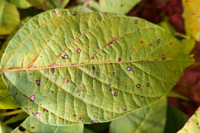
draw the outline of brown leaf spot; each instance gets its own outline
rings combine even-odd
[[[196,124],[197,125],[199,125],[198,121]]]
[[[55,71],[55,68],[51,68],[51,71],[54,75]]]
[[[151,46],[152,46],[151,42],[150,45]]]
[[[17,91],[15,94],[15,97],[18,93]]]
[[[159,39],[156,41],[159,43],[162,41]]]
[[[92,68],[94,71],[96,69],[93,65]]]
[[[115,41],[115,38],[113,36],[112,41],[108,42],[107,45],[107,46],[111,44]]]
[[[70,82],[69,81],[69,79],[66,79],[66,83]]]
[[[131,67],[129,65],[127,68],[128,71],[131,71]]]
[[[54,93],[54,91],[51,92]]]
[[[32,95],[29,99],[32,101],[36,100],[35,99],[35,95]]]
[[[68,59],[68,55],[64,55],[63,57],[62,55],[62,59]]]
[[[24,94],[22,95],[26,98],[28,97]]]
[[[109,91],[112,92],[113,89],[111,87]]]
[[[148,83],[145,85],[148,87],[151,85]]]
[[[37,112],[35,113],[31,113],[40,121],[41,121],[40,116],[41,113]]]
[[[137,24],[138,22],[138,20],[134,20],[134,23]]]
[[[113,94],[116,98],[117,97],[117,93],[116,92]]]
[[[35,129],[36,128],[32,126],[31,129]]]
[[[123,109],[126,113],[127,109],[126,108]]]
[[[76,114],[73,114],[73,117],[76,117]]]
[[[44,108],[43,111],[48,112],[46,113],[50,112],[48,110]]]
[[[139,84],[137,84],[136,87],[139,88],[142,86]]]
[[[81,53],[81,49],[79,47],[77,50],[77,53]]]
[[[95,123],[99,123],[99,121],[97,120],[92,120],[91,124]]]
[[[79,94],[82,90],[80,87],[78,90]]]
[[[37,87],[38,86],[40,86],[40,80],[36,80]]]
[[[121,58],[118,58],[118,61],[121,61]]]
[[[165,59],[165,55],[162,55],[162,59],[164,60]]]
[[[83,118],[79,117],[79,121],[80,120]]]
[[[75,12],[71,15],[76,16],[77,14],[77,12]]]
[[[120,7],[123,7],[123,4],[121,4]]]

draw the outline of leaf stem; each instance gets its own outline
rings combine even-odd
[[[190,39],[190,37],[184,34],[178,32],[177,31],[175,35],[178,36],[182,37],[186,39]]]
[[[1,112],[0,116],[8,116],[18,114],[24,112],[24,110],[22,109],[18,110],[15,110],[10,112],[2,113]]]

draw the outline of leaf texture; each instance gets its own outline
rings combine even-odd
[[[30,4],[36,7],[41,8],[45,10],[48,10],[56,8],[63,8],[68,4],[69,0],[27,0]]]
[[[200,132],[200,125],[199,127],[200,121],[199,122],[200,118],[200,114],[199,107],[194,114],[192,116],[186,123],[183,128],[179,131],[177,132],[180,133],[196,133]]]
[[[15,28],[16,28],[20,21],[20,18],[19,13],[17,9],[14,5],[8,4],[10,3],[5,2],[5,5],[3,11],[2,19],[2,23],[0,29],[0,35],[7,35],[13,32]]]
[[[31,5],[25,0],[7,0],[7,2],[14,5],[19,8],[24,9],[31,7]]]
[[[23,109],[43,122],[52,124],[61,125],[83,123],[95,123],[109,121],[120,117],[137,109],[145,107],[165,96],[183,73],[184,68],[193,63],[193,59],[181,50],[182,45],[166,31],[155,25],[142,19],[107,13],[78,13],[78,12],[59,9],[55,9],[38,15],[34,17],[22,27],[9,43],[2,60],[1,65],[4,80],[8,86],[10,93]]]
[[[164,98],[156,102],[149,106],[135,111],[119,119],[112,121],[110,125],[110,130],[109,128],[110,133],[151,133],[162,133],[164,130],[166,119],[166,111],[167,109],[166,98]]]
[[[32,116],[28,117],[20,126],[21,126],[26,130],[24,131],[20,131],[19,127],[18,126],[15,130],[14,129],[12,133],[31,133],[29,132],[34,133],[83,133],[83,129],[84,129],[82,124],[70,126],[56,126],[45,124],[39,121],[34,117],[30,117]]]
[[[1,28],[2,18],[3,12],[5,4],[5,0],[0,0],[0,26]]]
[[[199,9],[200,1],[198,0],[182,0],[183,6],[184,11],[182,15],[184,19],[186,33],[194,37],[196,39],[194,40],[200,41],[200,20],[199,18],[200,14]]]
[[[91,8],[98,12],[107,12],[121,14],[125,14],[129,12],[135,5],[141,1],[142,0],[132,0],[134,1],[126,0],[114,0],[116,1],[110,0],[99,0],[99,2],[98,3],[92,0],[88,0],[90,1],[88,3],[87,0],[84,1],[86,1],[85,4],[89,6]]]

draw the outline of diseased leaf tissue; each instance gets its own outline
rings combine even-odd
[[[1,59],[0,98],[0,133],[20,133],[24,132],[59,133],[102,133],[106,132],[115,133],[122,132],[133,133],[137,132],[140,133],[165,133],[172,132],[188,133],[199,132],[198,109],[193,116],[191,112],[197,108],[199,104],[198,92],[199,70],[198,53],[199,49],[197,45],[198,37],[198,20],[198,13],[195,11],[199,9],[198,1],[186,0],[163,1],[119,0],[5,0],[0,0],[0,55]],[[179,111],[176,107],[187,110]],[[194,20],[194,24],[188,23]],[[173,100],[169,97],[175,97]]]

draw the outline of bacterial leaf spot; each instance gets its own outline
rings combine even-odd
[[[121,58],[118,58],[118,61],[121,61]]]
[[[128,71],[131,71],[131,67],[129,65],[127,68]]]
[[[77,53],[81,53],[81,49],[79,47],[77,50]]]
[[[76,16],[77,14],[77,12],[75,12],[71,15]]]
[[[126,113],[127,109],[126,108],[123,109]]]
[[[79,121],[80,120],[83,118],[79,117]]]
[[[62,59],[68,59],[68,55],[64,55],[63,57],[62,55]]]
[[[43,111],[48,112],[46,113],[50,112],[48,110],[44,108]]]
[[[51,92],[54,93],[54,91]]]
[[[97,120],[92,120],[91,124],[95,123],[99,123],[99,121]]]
[[[73,117],[76,117],[76,114],[73,114]]]
[[[142,86],[139,84],[137,84],[136,87],[139,88]]]
[[[117,93],[116,92],[113,94],[116,98],[117,97]]]
[[[40,86],[40,80],[36,80],[37,87],[38,86]]]
[[[36,100],[35,99],[35,95],[32,95],[29,99],[32,101]]]
[[[162,41],[159,39],[156,41],[159,43]]]
[[[70,82],[69,81],[69,79],[66,79],[66,83]]]
[[[37,112],[36,113],[32,113],[35,117],[36,118],[40,121],[41,121],[40,116],[41,113]]]
[[[35,129],[35,127],[31,127],[31,129]]]
[[[152,46],[151,42],[150,45],[151,46]]]
[[[113,89],[111,87],[109,91],[112,92]]]
[[[80,87],[78,90],[79,94],[82,90]]]
[[[196,124],[197,125],[199,125],[198,121]]]

